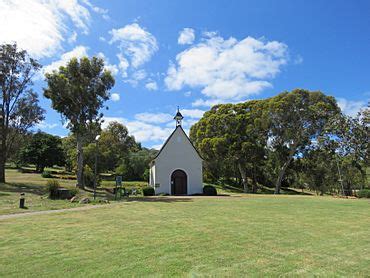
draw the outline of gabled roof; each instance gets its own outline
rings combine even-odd
[[[180,128],[184,134],[185,136],[188,140],[193,148],[201,159],[204,160],[189,138],[181,126],[182,125],[177,125],[175,129],[167,139],[157,154],[153,159],[152,161],[154,161],[160,154],[170,140],[171,138],[174,134],[178,128]]]

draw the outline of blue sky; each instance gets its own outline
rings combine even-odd
[[[297,88],[322,91],[337,98],[344,112],[353,115],[370,100],[370,1],[249,1],[104,1],[0,0],[0,42],[17,41],[20,46],[26,49],[44,65],[43,72],[53,70],[73,56],[98,55],[105,58],[107,68],[115,74],[116,83],[111,98],[107,103],[109,110],[105,112],[106,123],[115,119],[126,125],[131,133],[145,146],[158,148],[175,127],[172,118],[179,105],[185,117],[184,127],[187,131],[212,104],[242,101],[272,96],[282,91]],[[69,132],[62,125],[58,114],[50,108],[50,102],[42,97],[42,88],[45,84],[40,74],[35,81],[35,89],[39,92],[42,106],[47,110],[46,120],[36,128],[64,137]]]

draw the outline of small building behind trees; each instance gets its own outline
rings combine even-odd
[[[176,122],[176,127],[175,129],[166,141],[156,156],[152,161],[150,165],[150,175],[149,182],[150,186],[154,187],[156,194],[185,195],[198,194],[203,192],[202,164],[203,160],[183,129],[181,125],[183,117],[179,110],[174,118]]]

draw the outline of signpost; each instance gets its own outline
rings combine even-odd
[[[117,195],[119,190],[119,196],[121,199],[122,193],[121,191],[122,187],[122,176],[116,176],[116,181],[115,196],[115,200],[117,200]]]

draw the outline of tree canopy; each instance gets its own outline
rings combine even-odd
[[[74,58],[69,61],[66,66],[62,66],[57,70],[46,74],[47,88],[44,89],[44,96],[52,101],[52,107],[61,114],[67,124],[67,127],[75,134],[77,143],[77,185],[82,188],[84,184],[83,177],[83,141],[86,134],[96,133],[100,129],[100,125],[103,115],[99,110],[103,107],[104,103],[109,97],[109,90],[113,87],[115,82],[113,77],[110,72],[104,69],[104,63],[103,59],[95,57],[91,58],[84,57],[79,60]]]
[[[56,136],[39,131],[33,135],[29,143],[20,150],[19,157],[21,163],[30,163],[36,165],[36,172],[43,172],[45,167],[51,167],[55,165],[62,166],[65,164],[63,148],[62,147],[62,142],[60,138]]]
[[[190,137],[205,159],[205,179],[215,182],[221,181],[233,184],[237,186],[242,185],[245,191],[256,192],[258,187],[274,187],[275,193],[279,193],[281,188],[289,186],[301,188],[305,187],[321,193],[334,190],[350,192],[349,188],[362,188],[366,182],[366,161],[368,161],[368,128],[366,124],[366,112],[355,119],[342,114],[334,98],[317,91],[313,92],[301,89],[297,89],[290,92],[284,92],[268,99],[255,100],[237,104],[221,104],[213,107],[190,129]]]
[[[33,126],[44,119],[44,110],[38,105],[38,97],[31,87],[33,83],[32,80],[33,77],[42,66],[37,61],[29,56],[25,50],[19,50],[16,44],[4,44],[0,46],[0,135],[0,183],[5,181],[5,166],[6,160],[9,155],[9,150],[12,150],[13,145],[19,134],[23,134]]]

